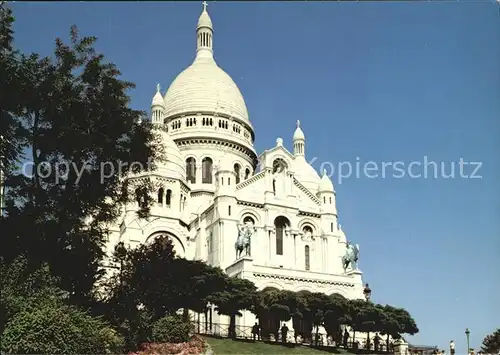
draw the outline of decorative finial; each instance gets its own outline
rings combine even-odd
[[[323,176],[326,176],[327,172],[326,174],[326,169],[323,169]]]
[[[157,88],[157,92],[159,93],[161,89],[160,85],[161,84],[157,83],[156,88]]]
[[[300,128],[300,120],[297,120],[297,122],[296,120],[297,128]]]
[[[207,9],[207,5],[208,5],[206,1],[203,1],[202,3],[203,7],[203,11],[205,11],[206,13]]]
[[[283,139],[279,137],[276,139],[276,145],[278,146],[282,146],[283,144]]]

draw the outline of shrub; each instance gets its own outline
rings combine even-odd
[[[152,340],[155,342],[178,343],[186,342],[190,339],[190,334],[193,330],[193,327],[191,323],[182,319],[182,317],[178,315],[171,315],[159,319],[153,324],[152,335]]]
[[[123,345],[123,338],[98,318],[94,318],[76,308],[69,306],[46,305],[38,309],[24,310],[18,313],[7,323],[1,338],[1,349],[3,353],[23,353],[32,354],[36,353],[51,354],[85,353],[89,354],[118,353]]]
[[[208,345],[201,337],[194,335],[189,342],[179,343],[174,344],[170,343],[151,343],[143,344],[138,352],[132,353],[128,355],[148,355],[169,354],[192,355],[196,354],[197,355],[201,354],[208,353],[207,350],[210,349]]]

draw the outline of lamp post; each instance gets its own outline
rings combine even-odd
[[[466,328],[465,333],[467,340],[467,352],[469,355],[470,351],[470,341],[469,343],[470,336],[470,332],[468,328]]]
[[[371,288],[370,290],[369,285],[370,284],[366,283],[364,288],[363,293],[365,297],[366,301],[369,301],[371,296]]]

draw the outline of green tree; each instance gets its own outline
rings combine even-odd
[[[396,338],[398,337],[398,332],[400,328],[398,321],[396,317],[396,308],[389,305],[382,306],[378,306],[381,308],[379,327],[380,326],[378,331],[383,335],[386,335],[386,346],[388,350],[390,346],[390,337],[392,336]]]
[[[327,302],[325,306],[325,312],[323,318],[323,322],[325,329],[329,335],[331,335],[336,342],[336,343],[340,343],[342,339],[342,335],[340,325],[346,322],[346,316],[348,312],[348,300],[340,294],[335,293],[329,296]]]
[[[255,308],[255,312],[261,324],[263,337],[267,337],[271,334],[274,334],[276,340],[278,336],[280,322],[289,320],[291,316],[291,312],[288,306],[280,304],[280,290],[273,287],[268,287],[258,292],[257,300]]]
[[[358,299],[350,301],[348,305],[348,311],[346,317],[346,322],[352,329],[353,333],[352,340],[353,346],[356,341],[356,331],[362,331],[362,324],[363,320],[362,313],[366,306],[366,301]]]
[[[306,298],[307,307],[308,311],[304,314],[304,318],[310,321],[316,330],[314,340],[314,342],[317,346],[319,339],[319,326],[323,325],[324,317],[327,308],[326,308],[330,301],[330,297],[323,293],[317,292],[308,294]]]
[[[244,279],[233,277],[226,277],[226,284],[222,292],[215,292],[210,301],[216,305],[216,309],[219,314],[230,316],[229,335],[230,337],[235,338],[236,334],[235,328],[236,322],[235,323],[236,316],[241,316],[240,310],[253,310],[255,305],[257,296],[256,287],[251,281]]]
[[[0,158],[4,175],[10,176],[15,169],[22,153],[24,133],[14,117],[21,112],[22,93],[23,85],[20,74],[19,65],[16,51],[12,48],[13,36],[13,30],[12,26],[14,22],[12,11],[5,1],[0,4],[0,37],[0,71],[2,79],[0,83]]]
[[[482,343],[481,352],[488,354],[495,354],[500,352],[500,328],[496,330],[491,334],[487,335],[484,339]]]
[[[364,306],[362,307],[358,316],[359,323],[356,330],[364,332],[367,334],[366,343],[367,349],[370,349],[370,344],[371,342],[370,337],[370,333],[379,331],[380,327],[380,323],[382,318],[382,312],[379,307],[374,304],[370,302],[365,302]]]
[[[231,290],[236,292],[240,289],[233,287],[233,283],[228,283],[228,279],[221,269],[213,267],[201,261],[192,261],[177,257],[170,239],[165,236],[160,236],[149,244],[143,244],[133,249],[125,249],[122,244],[117,246],[114,257],[121,267],[110,283],[109,287],[113,296],[112,301],[119,312],[123,317],[127,317],[127,310],[134,309],[141,304],[153,313],[153,320],[173,314],[180,309],[191,310],[201,313],[205,311],[208,302],[213,302],[225,292]]]
[[[157,238],[151,244],[142,244],[136,248],[124,250],[118,247],[114,256],[121,259],[122,268],[115,276],[110,284],[112,301],[118,309],[119,317],[128,317],[127,312],[136,312],[136,308],[141,304],[153,313],[153,321],[176,312],[182,296],[179,292],[179,285],[174,282],[176,273],[182,272],[173,268],[176,256],[171,241],[166,237],[162,236]]]
[[[197,260],[193,261],[182,258],[174,259],[172,267],[180,272],[173,274],[172,286],[179,295],[183,295],[178,299],[179,303],[173,308],[184,308],[185,318],[187,321],[187,310],[192,310],[199,313],[206,312],[208,302],[215,303],[213,298],[217,298],[216,294],[224,290],[233,286],[226,275],[220,268],[211,266],[202,261]],[[235,292],[238,292],[238,288],[234,288]]]
[[[50,274],[49,266],[43,264],[40,269],[32,271],[28,270],[28,262],[25,257],[20,256],[8,264],[1,260],[0,263],[0,277],[2,288],[0,300],[1,309],[0,326],[0,333],[3,332],[6,323],[19,312],[24,311],[29,311],[37,308],[42,304],[61,304],[68,294],[56,287],[58,280]]]
[[[95,37],[79,37],[76,27],[71,28],[70,44],[66,44],[58,37],[53,58],[45,58],[35,54],[28,55],[20,54],[11,48],[12,34],[11,26],[13,19],[9,11],[2,5],[2,19],[6,25],[2,29],[2,58],[0,64],[0,75],[4,78],[0,92],[8,96],[1,98],[1,122],[2,134],[1,153],[5,157],[7,217],[0,220],[0,229],[9,231],[4,238],[3,257],[9,262],[22,253],[27,253],[34,270],[47,261],[54,273],[60,278],[62,287],[69,291],[74,302],[85,303],[92,297],[92,287],[100,277],[99,268],[102,258],[108,223],[114,220],[121,213],[121,205],[132,198],[127,184],[123,187],[123,176],[149,168],[154,170],[155,164],[165,153],[158,145],[158,138],[149,125],[137,123],[144,113],[129,108],[127,91],[135,86],[118,78],[121,74],[114,64],[105,62],[104,57],[94,49]],[[32,169],[17,169],[21,160],[33,160]],[[146,182],[143,187],[149,190],[153,188]],[[85,223],[85,218],[91,216],[91,223]]]

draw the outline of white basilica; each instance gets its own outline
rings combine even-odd
[[[253,145],[255,134],[243,97],[235,83],[227,73],[218,66],[214,58],[214,33],[212,23],[205,5],[196,27],[196,56],[192,64],[177,76],[164,95],[158,89],[152,100],[152,122],[163,128],[162,135],[167,152],[167,160],[155,171],[143,176],[154,180],[159,186],[154,198],[156,202],[148,219],[137,218],[138,203],[130,203],[124,209],[124,214],[110,233],[108,253],[112,253],[117,242],[121,241],[132,247],[161,235],[170,236],[178,255],[191,259],[203,260],[226,271],[231,276],[249,279],[260,289],[271,287],[295,291],[308,290],[312,292],[338,293],[348,298],[364,298],[362,276],[359,270],[344,271],[341,259],[346,250],[346,237],[337,223],[336,193],[332,182],[326,174],[320,176],[306,160],[306,139],[298,121],[293,138],[293,152],[286,149],[281,138],[276,139],[276,145],[257,155]],[[240,325],[254,325],[255,317],[246,311],[236,322]],[[245,236],[250,240],[249,248],[237,256],[236,243]],[[229,323],[221,318],[220,323]]]

